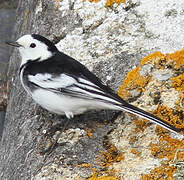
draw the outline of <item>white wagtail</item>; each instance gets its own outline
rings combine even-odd
[[[7,44],[18,48],[22,59],[19,72],[21,82],[24,88],[39,105],[51,112],[62,115],[65,114],[68,119],[73,118],[74,115],[80,114],[86,111],[94,109],[109,109],[129,112],[151,121],[173,132],[181,132],[184,128],[176,128],[168,123],[153,115],[128,103],[114,93],[112,89],[105,85],[91,72],[82,64],[66,54],[59,52],[54,44],[43,36],[36,34],[31,35],[24,35],[15,42],[7,42]]]

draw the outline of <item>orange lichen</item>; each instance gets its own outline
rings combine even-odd
[[[118,5],[122,3],[125,3],[127,1],[125,0],[107,0],[106,2],[106,6],[110,7],[113,6],[114,3],[117,3]]]
[[[138,142],[138,140],[137,136],[133,136],[129,139],[129,143],[132,144],[134,144],[137,140]]]
[[[140,66],[142,66],[149,63],[150,64],[159,64],[159,62],[164,60],[165,58],[164,54],[159,51],[154,53],[153,53],[147,56],[141,60]]]
[[[179,50],[181,51],[178,51],[174,53],[170,54],[166,54],[166,57],[165,57],[168,62],[172,61],[172,65],[173,64],[175,69],[178,69],[184,66],[184,50]]]
[[[107,120],[105,120],[103,121],[104,125],[107,125],[108,124]]]
[[[169,135],[165,134],[164,136],[160,136],[159,139],[159,143],[157,144],[150,144],[150,148],[152,155],[156,157],[161,159],[165,158],[169,161],[173,161],[176,155],[178,149],[184,149],[184,140],[172,139]],[[181,154],[177,154],[177,159],[180,160],[184,160],[182,155]]]
[[[102,168],[103,166],[103,171],[99,171],[96,169],[94,169],[93,176],[88,179],[91,180],[118,180],[118,179],[115,174],[116,170],[114,169],[112,169],[108,170],[109,166],[110,166],[114,163],[120,162],[120,161],[124,160],[125,156],[124,157],[124,152],[119,152],[115,146],[111,144],[106,145],[104,146],[108,146],[107,149],[107,151],[103,151],[97,156],[96,161]]]
[[[177,71],[177,76],[172,78],[172,85],[176,90],[182,92],[180,93],[184,93],[184,77],[183,73],[184,69],[183,71],[184,61],[184,50],[182,50],[171,54],[167,54],[166,57],[167,61],[170,62],[172,61],[173,63],[173,69],[174,67]]]
[[[101,0],[87,0],[90,2],[95,2],[96,3],[100,1]],[[84,3],[86,0],[83,0]]]
[[[175,166],[174,165],[170,166],[169,163],[166,163],[162,164],[162,166],[158,167],[157,167],[148,174],[142,176],[142,180],[167,180],[165,179],[169,180],[173,180],[173,175],[177,170]]]
[[[99,155],[97,156],[96,161],[103,169],[103,171],[98,171],[96,170],[91,178],[95,179],[96,178],[98,180],[104,179],[108,179],[117,180],[117,178],[115,174],[116,170],[114,169],[107,169],[114,163],[120,162],[120,161],[124,160],[125,156],[124,157],[124,152],[120,152],[115,146],[108,141],[108,139],[104,139],[104,148],[106,149],[105,151],[101,151]],[[89,179],[91,180],[93,179]]]
[[[171,124],[176,127],[179,128],[184,128],[183,118],[184,116],[184,112],[181,110],[175,110],[168,107],[167,106],[159,105],[155,113],[157,114],[157,116],[166,121],[170,124]]]
[[[127,99],[132,97],[131,96],[130,90],[135,89],[137,89],[139,91],[144,91],[144,87],[146,86],[149,81],[151,77],[150,75],[145,76],[141,76],[140,73],[139,73],[143,65],[148,64],[153,64],[159,66],[161,61],[164,61],[164,55],[160,52],[156,52],[142,59],[140,65],[136,68],[131,71],[127,74],[126,79],[125,79],[123,84],[120,88],[118,93],[120,97],[121,97],[126,100],[129,100]]]
[[[109,7],[113,6],[116,2],[119,6],[121,3],[125,3],[127,1],[125,0],[107,0],[106,2],[106,6]],[[89,0],[89,2],[98,2],[101,0]],[[83,0],[84,3],[86,0]]]
[[[119,91],[119,95],[126,100],[130,98],[131,98],[130,90],[137,88],[137,89],[142,90],[143,90],[151,78],[148,74],[146,77],[141,76],[139,73],[143,65],[150,63],[154,65],[159,69],[165,68],[169,65],[172,67],[176,66],[179,67],[184,65],[184,50],[174,53],[165,55],[160,52],[156,52],[142,59],[140,65],[136,68],[130,72],[128,74],[123,84],[120,88]],[[184,127],[182,119],[183,119],[184,115],[183,109],[178,107],[178,110],[174,110],[170,109],[167,107],[158,106],[158,108],[155,113],[162,119],[166,120],[167,121],[173,125],[177,127]],[[171,84],[175,89],[179,91],[184,92],[184,76],[182,72],[179,73],[182,73],[177,76],[172,78],[172,84]],[[134,122],[139,122],[138,120]]]
[[[95,2],[96,3],[100,1],[101,0],[89,0],[89,2]],[[83,0],[84,3],[86,0]]]
[[[184,140],[173,139],[168,135],[166,134],[159,137],[159,143],[156,144],[150,143],[150,149],[153,156],[161,159],[165,159],[160,167],[158,167],[153,170],[152,170],[150,174],[143,175],[142,179],[145,180],[160,179],[161,177],[165,177],[165,179],[173,179],[173,174],[177,172],[177,167],[174,165],[175,161],[184,160],[184,151],[179,151],[182,149],[184,149]]]
[[[119,90],[119,95],[126,100],[133,97],[131,97],[130,90],[135,89],[141,90],[143,92],[150,80],[151,81],[153,77],[149,75],[142,77],[139,73],[142,67],[146,64],[152,64],[154,68],[158,70],[165,69],[169,68],[172,72],[173,76],[171,79],[173,81],[165,81],[161,82],[161,86],[165,86],[169,84],[170,86],[175,88],[176,90],[181,92],[179,95],[180,99],[175,102],[175,110],[167,106],[164,106],[160,104],[157,108],[153,113],[170,124],[178,128],[184,128],[184,113],[183,109],[184,103],[184,77],[183,72],[184,72],[183,68],[184,64],[184,50],[181,50],[174,53],[165,55],[160,52],[154,53],[142,59],[140,65],[135,69],[129,72],[123,84]],[[158,135],[159,139],[158,143],[150,143],[150,148],[152,155],[156,158],[162,159],[161,166],[155,168],[148,174],[142,176],[143,180],[169,179],[173,179],[173,175],[177,172],[177,166],[174,164],[179,161],[184,161],[184,140],[173,139],[169,136],[168,131],[161,127],[157,125],[156,131]],[[137,129],[136,127],[135,131],[138,132],[143,131],[147,125],[146,121],[141,121],[137,119],[135,121]],[[133,137],[130,140],[130,144],[135,142],[137,139]],[[130,152],[137,154],[134,149]]]
[[[142,59],[140,65],[136,68],[131,71],[127,74],[126,79],[125,79],[123,84],[120,88],[118,93],[120,97],[121,97],[126,100],[127,100],[132,97],[131,96],[130,90],[136,89],[141,92],[144,91],[144,87],[146,86],[149,81],[151,77],[151,75],[143,76],[139,73],[143,65],[148,64],[148,63],[151,64],[156,65],[160,67],[162,67],[161,66],[160,62],[164,61],[164,54],[163,54],[160,52],[156,52]]]
[[[92,167],[92,164],[86,163],[81,163],[83,164],[78,164],[77,167],[81,167],[90,168]]]
[[[174,53],[165,55],[160,52],[156,52],[142,59],[142,60],[139,66],[127,74],[127,76],[123,84],[119,90],[119,95],[126,100],[131,99],[132,97],[131,90],[135,89],[143,93],[146,89],[147,84],[155,78],[151,74],[141,75],[140,72],[143,66],[147,64],[151,64],[156,71],[161,69],[163,70],[169,68],[169,71],[172,71],[173,77],[170,79],[173,81],[160,81],[160,86],[165,87],[164,92],[171,87],[175,88],[176,90],[181,92],[179,95],[180,99],[176,100],[175,105],[173,109],[167,106],[162,105],[160,100],[157,109],[153,112],[154,114],[177,128],[184,128],[184,122],[183,124],[184,114],[183,108],[184,104],[184,77],[183,73],[184,57],[184,50]],[[173,175],[177,172],[178,168],[175,164],[180,161],[184,161],[184,140],[180,140],[171,138],[167,130],[157,125],[156,132],[159,138],[158,143],[150,143],[150,150],[153,157],[161,159],[161,165],[150,171],[150,173],[142,176],[142,180],[151,180],[174,179]],[[105,141],[104,144],[106,151],[101,152],[97,159],[99,165],[103,167],[106,170],[102,172],[97,172],[92,176],[90,180],[116,179],[116,176],[112,176],[117,173],[114,168],[112,173],[107,169],[115,163],[124,160],[125,156],[124,152],[119,152],[117,148],[112,144]],[[144,131],[149,124],[149,121],[145,120],[141,120],[135,119],[136,128],[133,132],[134,134]],[[133,144],[140,139],[136,135],[131,137],[129,143]],[[140,151],[136,149],[132,149],[130,152],[134,154],[138,157],[142,155]],[[162,96],[162,92],[160,92],[159,96]],[[152,95],[151,97],[153,98],[156,96]]]
[[[141,155],[141,152],[135,149],[133,149],[132,148],[131,153],[137,156],[138,157],[142,156]]]
[[[93,176],[88,179],[91,180],[118,180],[116,177],[112,176],[104,176],[98,177],[97,173],[96,175],[95,173]]]
[[[125,156],[124,158],[124,152],[119,152],[115,146],[111,144],[108,150],[107,148],[107,151],[103,151],[99,153],[101,154],[97,157],[98,164],[103,167],[107,168],[115,162],[121,162],[119,161],[124,160]]]
[[[92,129],[88,129],[87,132],[87,134],[89,138],[93,137]]]
[[[120,88],[118,94],[121,97],[126,100],[128,99],[126,98],[131,96],[131,95],[129,91],[133,89],[139,88],[138,89],[138,91],[143,91],[144,86],[145,87],[149,80],[149,76],[147,77],[141,76],[139,73],[139,72],[141,68],[139,67],[133,70],[128,73],[126,79],[125,79],[123,84]]]
[[[173,80],[172,85],[177,91],[182,91],[180,92],[184,93],[184,74],[181,74],[177,76],[172,78],[172,82]]]
[[[136,118],[136,120],[134,121],[136,125],[135,131],[137,132],[141,132],[139,131],[143,132],[148,125],[149,121],[144,119],[140,120]]]

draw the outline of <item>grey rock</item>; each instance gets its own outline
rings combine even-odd
[[[0,179],[6,180],[55,179],[61,177],[64,179],[74,179],[76,175],[80,175],[84,177],[89,177],[92,169],[80,168],[76,167],[77,164],[90,163],[92,168],[103,169],[96,161],[96,157],[102,151],[108,150],[104,143],[108,133],[117,128],[118,124],[112,123],[116,113],[112,111],[88,112],[71,120],[66,127],[67,119],[63,117],[52,114],[42,109],[32,101],[32,100],[25,92],[21,86],[18,78],[19,56],[16,49],[14,50],[11,57],[9,66],[8,75],[10,83],[10,89],[8,105],[4,127],[5,127],[0,146]],[[135,11],[139,4],[132,6],[129,4],[127,7],[122,5],[115,10],[110,8],[102,7],[97,7],[102,14],[97,14],[98,19],[91,9],[83,9],[79,6],[82,1],[71,1],[70,5],[62,6],[62,13],[59,9],[59,5],[57,1],[43,0],[32,1],[28,0],[20,0],[17,12],[17,17],[15,31],[13,39],[16,39],[24,34],[33,33],[38,33],[63,46],[63,49],[67,51],[64,47],[69,45],[69,51],[71,56],[78,57],[82,55],[78,52],[86,51],[80,60],[86,64],[95,74],[116,91],[121,85],[127,73],[141,61],[139,60],[154,49],[158,49],[160,44],[156,44],[153,48],[149,44],[154,37],[155,43],[158,36],[152,36],[151,33],[147,33],[145,22],[141,15]],[[75,39],[75,32],[77,32],[77,38],[80,37],[78,41],[82,40],[84,49],[80,48],[76,50],[71,48],[73,42],[71,38]],[[151,67],[146,66],[142,73],[146,75],[151,72]],[[126,127],[118,131],[118,137],[121,137],[120,131],[126,134]],[[133,118],[128,117],[125,122],[130,125]],[[92,137],[89,137],[87,133],[90,128],[92,131]],[[110,123],[106,125],[102,122],[105,120]],[[70,1],[63,0],[61,3],[66,3]],[[123,16],[123,20],[117,19]],[[105,26],[101,26],[104,22]],[[91,3],[87,1],[84,3]],[[93,39],[94,35],[96,39]],[[150,39],[145,39],[151,37]]]
[[[140,71],[139,72],[141,76],[146,76],[150,75],[152,70],[153,66],[152,64],[146,64],[142,66]]]
[[[163,81],[169,80],[172,76],[172,71],[168,69],[164,69],[166,70],[155,71],[152,73],[153,77],[158,80]]]

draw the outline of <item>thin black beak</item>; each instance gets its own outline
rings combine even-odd
[[[14,42],[7,42],[5,43],[11,46],[17,47],[21,47],[23,45],[18,44],[20,43]]]

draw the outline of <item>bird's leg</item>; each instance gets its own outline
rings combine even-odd
[[[65,112],[66,117],[69,119],[73,118],[74,116],[72,112]]]
[[[67,118],[67,122],[65,123],[63,129],[62,127],[62,132],[65,131],[66,127],[68,126],[69,122],[74,116],[72,112],[65,112],[65,114]]]

